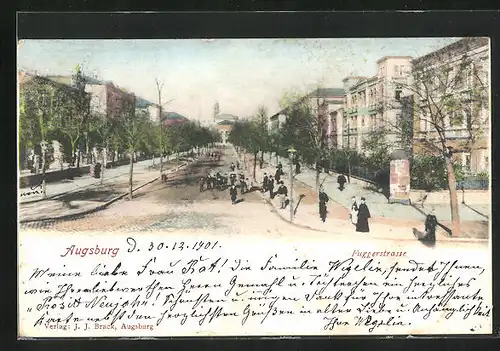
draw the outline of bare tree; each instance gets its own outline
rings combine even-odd
[[[419,144],[427,151],[435,155],[441,155],[445,160],[450,198],[450,204],[452,223],[452,234],[456,236],[460,235],[460,219],[457,195],[457,188],[455,171],[453,166],[456,159],[454,155],[465,152],[470,152],[476,147],[476,143],[483,137],[488,124],[487,110],[488,96],[488,89],[487,74],[483,63],[485,59],[474,53],[474,49],[488,43],[488,39],[465,39],[458,42],[446,50],[440,50],[414,61],[411,84],[403,85],[414,97],[414,108],[419,126],[423,127],[418,136]]]

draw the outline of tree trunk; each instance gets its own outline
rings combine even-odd
[[[261,159],[260,164],[260,168],[261,170],[263,165],[264,159],[264,151],[261,151]]]
[[[453,167],[452,161],[450,157],[446,157],[446,166],[448,177],[448,183],[450,200],[450,204],[452,224],[452,236],[460,236],[460,222],[459,207],[457,195],[455,173]]]
[[[160,156],[160,178],[163,172],[163,154],[161,151]]]
[[[130,162],[129,181],[129,200],[132,200],[133,196],[133,158],[133,152],[131,152],[130,155]]]
[[[76,157],[75,142],[71,141],[71,156],[72,154],[71,162],[71,166],[74,166],[75,165]]]
[[[253,178],[256,179],[256,171],[257,157],[258,153],[256,152],[254,152],[254,156],[253,169]]]
[[[42,197],[45,198],[46,198],[46,150],[43,146],[41,151],[42,153]]]
[[[101,178],[100,182],[101,186],[103,184],[105,169],[106,169],[107,157],[107,147],[103,148],[103,161],[101,167]]]
[[[350,157],[347,158],[348,168],[348,173],[347,177],[348,183],[350,183],[351,171],[351,166]]]
[[[319,191],[320,183],[320,173],[321,169],[320,165],[318,161],[315,162],[316,169],[315,180],[316,185],[316,189],[317,193]]]

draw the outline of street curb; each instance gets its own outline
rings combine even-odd
[[[105,203],[94,208],[80,212],[56,217],[42,218],[37,219],[19,220],[18,223],[21,224],[32,223],[36,222],[57,221],[69,219],[75,219],[81,217],[103,210],[112,204],[122,199],[128,195],[128,192],[126,192],[117,196]],[[160,179],[159,176],[138,186],[131,191],[134,192]],[[170,171],[164,172],[167,174],[175,173],[176,172],[187,165],[189,163],[184,163],[177,168]]]

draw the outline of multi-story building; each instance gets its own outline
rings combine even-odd
[[[489,170],[489,149],[490,121],[489,94],[490,46],[488,38],[464,38],[441,49],[418,58],[413,61],[413,68],[417,78],[414,83],[416,109],[414,124],[414,153],[429,153],[440,154],[444,139],[448,151],[452,151],[454,161],[461,164],[467,172],[476,173]]]
[[[337,134],[337,127],[334,121],[331,117],[333,113],[342,107],[343,103],[344,90],[339,88],[319,88],[299,99],[295,104],[307,103],[314,112],[318,114],[323,121],[323,129],[327,138],[327,144],[331,147],[336,145],[336,140],[330,137]],[[269,130],[272,134],[278,132],[281,126],[285,123],[290,112],[295,105],[286,108],[282,110],[270,117],[268,125]]]
[[[89,77],[85,77],[85,91],[91,95],[90,108],[92,113],[112,118],[116,118],[124,115],[128,113],[133,113],[136,107],[136,98],[134,94],[116,86],[111,82],[105,82]],[[73,76],[55,75],[57,76],[47,76],[47,78],[55,82],[71,86],[73,83]]]
[[[136,113],[143,115],[150,119],[153,123],[158,124],[160,121],[160,106],[157,104],[142,98],[138,97],[136,97]]]
[[[332,124],[336,129],[336,133],[332,133],[332,137],[336,142],[338,148],[348,148],[363,153],[363,142],[371,132],[382,126],[388,127],[389,132],[387,136],[389,143],[395,147],[399,147],[399,137],[396,126],[402,117],[401,99],[406,94],[411,71],[411,56],[387,56],[377,61],[378,70],[376,75],[371,77],[357,76],[346,77],[343,81],[345,93],[343,108],[336,111],[332,114]]]

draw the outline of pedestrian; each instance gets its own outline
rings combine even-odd
[[[357,199],[353,196],[351,199],[351,203],[349,216],[352,224],[356,226],[358,213],[358,208],[356,200]]]
[[[286,199],[287,201],[288,190],[283,181],[281,181],[278,190],[278,192],[280,200],[280,207],[281,209],[285,209],[287,204]]]
[[[358,211],[356,227],[356,231],[359,232],[369,232],[369,228],[368,219],[372,217],[371,216],[368,208],[365,202],[365,198],[363,197],[362,196],[360,203]]]
[[[281,175],[283,175],[283,170],[279,167],[278,167],[275,173],[275,177],[274,177],[276,181],[276,182],[280,182]]]
[[[263,193],[267,192],[269,180],[269,178],[267,174],[268,173],[264,173],[263,183],[262,187],[262,191]]]
[[[238,160],[237,161],[236,166],[239,171],[240,168],[240,164]]]
[[[212,189],[212,179],[210,174],[207,174],[206,177],[207,190]]]
[[[236,203],[237,191],[236,187],[233,184],[230,188],[230,192],[231,200],[232,204],[235,204]]]
[[[235,183],[236,179],[236,175],[235,173],[231,173],[230,176],[230,183],[232,187]]]
[[[245,179],[240,179],[240,192],[242,196],[245,192],[246,194],[247,183],[246,185]]]
[[[339,190],[342,191],[344,190],[344,185],[347,181],[344,175],[342,174],[341,174],[337,177],[337,181],[339,185]]]
[[[230,166],[230,169],[233,173],[235,169],[235,166],[233,162],[232,162]]]
[[[269,176],[268,184],[268,188],[270,196],[270,199],[274,199],[274,180],[272,176]]]
[[[295,166],[295,172],[296,174],[300,174],[301,170],[299,161],[297,159]]]
[[[205,181],[205,177],[201,177],[200,180],[200,192],[203,192],[204,190]]]
[[[326,203],[329,201],[329,197],[328,196],[324,191],[323,185],[322,187],[321,185],[319,192],[319,211],[320,219],[324,222],[326,221],[327,209]]]

